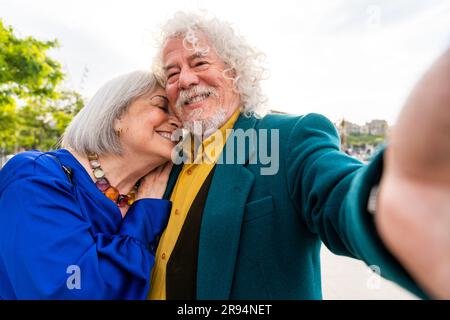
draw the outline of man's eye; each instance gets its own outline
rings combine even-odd
[[[194,67],[195,65],[195,67],[202,66],[209,64],[207,61],[200,61],[196,63],[195,63]]]
[[[170,73],[167,77],[168,79],[172,78],[172,77],[177,75],[179,73],[177,72],[173,72],[175,73]]]

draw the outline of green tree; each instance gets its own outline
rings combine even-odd
[[[57,40],[47,41],[40,41],[30,36],[21,38],[16,36],[11,26],[5,26],[0,18],[0,128],[1,154],[16,152],[22,149],[38,149],[45,150],[53,148],[67,125],[84,104],[83,98],[76,92],[72,90],[61,89],[61,84],[64,77],[60,63],[49,56],[48,51],[59,46]]]
[[[58,93],[58,99],[51,101],[45,105],[37,103],[27,105],[18,109],[17,115],[18,119],[18,144],[24,149],[33,149],[46,150],[55,149],[59,140],[68,124],[84,105],[84,101],[81,95],[75,91],[65,90]]]
[[[52,98],[56,88],[63,78],[60,63],[49,57],[47,51],[58,46],[58,41],[41,41],[30,37],[20,38],[16,37],[11,27],[7,26],[6,27],[0,19],[0,94],[3,100],[10,102],[12,97],[25,98],[40,98],[38,99]]]
[[[16,137],[17,118],[16,114],[15,105],[11,103],[0,102],[0,155],[8,153],[14,149],[16,142],[15,135]]]

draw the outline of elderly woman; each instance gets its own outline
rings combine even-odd
[[[152,73],[138,71],[117,78],[104,85],[74,119],[65,132],[61,149],[51,152],[30,151],[19,154],[11,159],[0,172],[0,299],[145,299],[148,292],[156,245],[161,234],[166,225],[171,205],[169,201],[161,199],[166,185],[171,166],[170,159],[174,144],[171,140],[171,134],[179,125],[177,119],[169,114],[168,104],[164,89],[159,86]]]

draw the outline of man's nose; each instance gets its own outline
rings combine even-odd
[[[183,89],[188,89],[192,86],[198,85],[199,83],[199,79],[195,72],[192,71],[188,69],[184,69],[180,71],[179,82],[179,88],[185,90]]]

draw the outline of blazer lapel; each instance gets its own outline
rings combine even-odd
[[[217,164],[208,194],[203,214],[200,234],[197,279],[197,299],[229,299],[238,249],[242,222],[246,202],[254,182],[254,175],[242,164]],[[256,118],[246,118],[241,115],[233,128],[246,130],[254,127],[256,123]],[[249,151],[245,149],[245,163],[248,163]],[[227,148],[223,149],[223,159],[226,159]],[[234,136],[230,135],[229,139]]]

